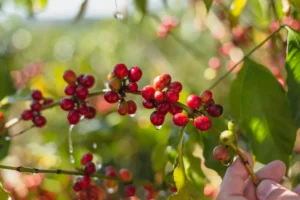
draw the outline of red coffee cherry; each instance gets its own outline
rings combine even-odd
[[[41,127],[45,125],[46,124],[46,120],[45,117],[44,117],[40,115],[36,115],[38,116],[34,116],[32,122],[33,120],[34,125],[38,127]]]
[[[47,105],[52,104],[54,100],[51,98],[45,98],[43,104],[43,105]]]
[[[183,109],[173,104],[172,103],[169,111],[172,115],[178,114],[176,113],[181,113]]]
[[[79,105],[78,109],[79,113],[83,115],[87,115],[89,112],[89,107],[85,104],[87,103],[83,103]]]
[[[136,187],[133,185],[128,185],[127,187],[126,185],[125,192],[126,196],[131,197],[131,196],[135,196],[136,194]]]
[[[170,190],[172,193],[176,193],[177,191],[177,190],[176,186],[172,186],[171,185]]]
[[[213,151],[213,155],[215,159],[215,160],[220,161],[224,161],[228,160],[229,154],[228,150],[225,146],[221,145],[219,145],[215,147]]]
[[[104,170],[105,170],[105,175],[111,177],[117,177],[118,175],[118,173],[115,167],[111,166],[106,166]]]
[[[127,87],[128,91],[134,93],[138,91],[138,86],[137,82],[133,82],[129,83]]]
[[[153,82],[153,86],[155,90],[162,91],[166,86],[166,85],[162,77],[160,76],[158,76],[154,78]]]
[[[169,102],[164,102],[160,103],[157,107],[157,112],[161,114],[166,115],[169,111],[171,106]]]
[[[31,106],[31,109],[38,112],[42,110],[42,106],[39,101],[33,101],[30,106]]]
[[[126,101],[121,101],[118,106],[118,113],[123,116],[127,114],[128,110],[128,105]]]
[[[79,85],[82,85],[84,76],[85,75],[81,74],[77,77],[77,81]]]
[[[89,184],[90,184],[91,180],[89,176],[86,176],[82,177],[79,181],[81,188],[84,189],[88,188]]]
[[[142,102],[143,106],[148,109],[151,109],[155,107],[154,102],[150,101],[144,99]]]
[[[121,79],[127,76],[128,74],[128,70],[126,66],[127,65],[120,63],[122,64],[118,64],[114,67],[114,71],[113,71],[116,77],[120,78]]]
[[[114,91],[117,91],[121,89],[122,85],[121,80],[118,78],[114,78],[110,80],[108,84],[110,89]]]
[[[125,182],[128,182],[132,180],[132,176],[130,171],[128,169],[122,168],[122,170],[121,168],[119,172],[121,180]]]
[[[222,106],[218,104],[215,104],[207,108],[207,112],[210,116],[214,117],[218,117],[222,115],[223,111],[223,107]]]
[[[78,86],[80,87],[77,87],[75,93],[77,98],[82,99],[80,100],[84,100],[88,97],[89,93],[87,88],[82,86]]]
[[[73,83],[71,84],[70,84],[66,86],[64,91],[66,95],[70,95],[70,96],[74,95],[77,87],[77,85]]]
[[[128,100],[127,102],[128,108],[128,113],[129,115],[134,114],[136,113],[137,107],[136,103],[132,100]]]
[[[24,110],[22,114],[21,113],[21,118],[24,120],[31,120],[33,116],[33,112],[30,110]]]
[[[165,98],[165,96],[164,92],[160,91],[155,91],[154,96],[154,100],[160,103],[161,102],[163,102]]]
[[[87,163],[92,161],[93,159],[93,154],[89,152],[88,152],[84,154],[83,155],[81,159],[81,163],[82,165],[86,165]]]
[[[182,84],[180,82],[176,81],[175,82],[171,82],[168,88],[170,91],[171,89],[176,91],[180,93],[182,90]]]
[[[114,103],[118,102],[119,98],[119,96],[117,92],[113,91],[108,91],[110,92],[106,92],[104,96],[104,99],[109,103]]]
[[[211,127],[211,121],[208,117],[204,116],[200,116],[195,119],[194,120],[194,125],[198,130],[203,131],[209,130]]]
[[[141,94],[144,99],[148,100],[152,98],[153,98],[155,91],[154,87],[149,85],[147,86],[146,86],[142,89]]]
[[[43,99],[43,96],[41,91],[39,90],[36,90],[32,91],[32,92],[31,96],[33,100],[38,100],[36,101]]]
[[[95,118],[95,117],[97,113],[96,109],[94,107],[90,106],[88,106],[88,113],[84,115],[86,117],[84,118],[91,119]]]
[[[173,118],[173,123],[178,126],[183,126],[188,122],[188,118],[186,114],[180,113],[178,113],[174,115]]]
[[[76,192],[78,192],[82,190],[81,185],[79,181],[76,181],[73,185],[73,190]]]
[[[95,78],[91,75],[85,75],[82,80],[82,85],[88,88],[90,88],[94,85],[95,81]]]
[[[211,100],[205,103],[205,107],[209,107],[215,104],[215,102],[212,98]]]
[[[206,90],[204,91],[200,94],[200,98],[202,103],[206,103],[210,101],[211,100],[213,95],[211,94],[213,93],[207,90]]]
[[[67,83],[72,84],[70,83],[74,83],[78,80],[77,79],[75,72],[71,70],[66,70],[63,74],[63,78]]]
[[[68,111],[73,109],[74,107],[74,102],[73,100],[68,98],[65,98],[60,101],[60,106],[63,110]]]
[[[86,164],[84,168],[84,171],[85,175],[89,176],[96,172],[96,167],[94,163],[93,162],[90,162],[86,163]]]
[[[192,94],[188,96],[187,100],[187,104],[190,108],[197,109],[201,106],[201,101],[200,97],[194,94]]]
[[[155,111],[151,114],[150,119],[151,123],[155,126],[160,126],[164,123],[165,117],[164,115],[159,113],[156,111]]]
[[[135,67],[130,68],[128,73],[128,77],[131,82],[135,82],[139,81],[142,76],[142,70],[137,66],[133,66]]]
[[[169,86],[169,84],[170,84],[172,79],[171,78],[170,74],[164,73],[161,75],[161,77],[165,85],[165,87]]]
[[[71,110],[68,114],[67,118],[70,124],[74,125],[78,123],[80,119],[80,113],[76,110]]]
[[[166,93],[166,100],[170,102],[170,103],[174,103],[178,101],[179,99],[179,92],[178,92],[174,90],[167,90]]]

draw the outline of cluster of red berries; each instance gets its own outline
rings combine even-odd
[[[91,75],[82,75],[77,76],[74,71],[70,70],[66,70],[63,75],[63,79],[69,84],[66,86],[64,91],[66,95],[71,96],[69,97],[63,98],[60,102],[60,106],[63,110],[68,111],[69,111],[67,118],[70,124],[74,125],[78,123],[80,120],[81,116],[83,116],[88,119],[93,119],[96,115],[96,111],[94,107],[90,105],[87,104],[86,100],[89,94],[89,93],[88,89],[92,87],[94,85],[95,81],[94,77]]]
[[[126,92],[133,93],[137,93],[138,91],[138,82],[142,76],[142,70],[137,66],[132,67],[129,69],[125,66],[127,65],[120,63],[122,64],[117,64],[114,68],[113,72],[109,74],[107,78],[108,82],[108,85],[111,90],[111,91],[105,93],[104,97],[107,102],[110,103],[114,103],[119,102],[118,109],[118,113],[123,116],[127,114],[132,115],[136,113],[137,107],[136,103],[134,101],[130,100],[127,101],[124,99],[126,95]]]
[[[151,114],[150,119],[151,123],[155,126],[161,126],[164,122],[166,114],[170,112],[170,113],[174,115],[182,112],[182,108],[176,106],[176,102],[178,102],[181,90],[182,90],[182,84],[177,81],[172,82],[172,79],[170,75],[165,73],[156,77],[153,81],[153,85],[148,85],[144,87],[141,91],[141,96],[144,98],[142,103],[145,108],[150,109],[156,108],[156,110]]]
[[[160,38],[165,38],[168,34],[171,31],[178,26],[179,22],[177,18],[171,16],[167,16],[163,18],[162,17],[161,23],[158,28],[157,32],[157,36]]]
[[[31,96],[33,100],[30,105],[31,109],[26,110],[25,109],[21,115],[21,118],[24,120],[32,120],[32,121],[36,127],[41,127],[45,125],[46,124],[46,120],[44,116],[41,115],[41,112],[43,108],[43,106],[46,106],[52,103],[53,101],[53,99],[49,98],[44,98],[42,92],[38,90],[34,90],[33,92],[32,90]]]
[[[200,96],[193,94],[189,95],[187,99],[187,106],[193,109],[194,109],[194,113],[197,115],[201,115],[197,117],[194,119],[194,125],[198,130],[203,131],[209,130],[211,127],[211,119],[204,115],[206,115],[207,114],[212,117],[218,117],[222,115],[223,111],[223,107],[220,105],[215,103],[212,97],[213,97],[212,93],[210,91],[206,90],[200,94]],[[177,125],[182,125],[186,120],[187,122],[187,116],[181,113],[179,116],[179,114],[174,116],[173,120],[176,126]]]
[[[83,155],[81,159],[81,164],[85,167],[83,168],[84,174],[84,176],[76,181],[73,185],[73,190],[77,192],[78,192],[85,189],[89,186],[91,181],[90,176],[96,172],[96,167],[94,163],[92,162],[93,158],[93,154],[88,152]]]

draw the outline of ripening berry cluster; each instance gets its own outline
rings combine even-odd
[[[41,115],[41,112],[43,108],[43,106],[46,106],[52,103],[53,101],[53,99],[49,98],[44,98],[42,92],[38,90],[34,90],[33,92],[32,90],[31,96],[33,100],[30,105],[30,109],[24,110],[21,116],[22,119],[27,121],[28,120],[32,120],[32,121],[36,127],[41,127],[45,125],[46,124],[46,120],[44,116]]]
[[[174,115],[182,112],[182,108],[178,107],[175,103],[178,102],[181,90],[182,90],[182,84],[177,81],[172,82],[172,79],[170,75],[165,73],[159,76],[158,76],[153,80],[153,84],[145,86],[141,91],[141,96],[144,98],[142,103],[145,108],[150,109],[155,108],[155,111],[151,114],[150,119],[151,123],[155,126],[160,126],[164,123],[165,117],[169,112]]]
[[[81,163],[84,167],[83,166],[84,175],[83,177],[78,179],[73,185],[73,190],[77,192],[78,192],[85,189],[89,186],[91,181],[90,176],[96,172],[96,167],[94,163],[92,162],[93,158],[93,154],[88,152],[83,155],[81,159]]]
[[[74,71],[70,70],[66,70],[63,75],[63,79],[69,84],[64,89],[65,94],[69,96],[70,97],[63,98],[60,102],[60,107],[64,110],[69,112],[67,118],[70,124],[74,125],[78,123],[80,120],[81,116],[83,116],[88,119],[93,119],[96,115],[96,111],[94,107],[90,105],[87,104],[86,100],[89,94],[89,93],[88,89],[92,87],[94,85],[95,81],[94,77],[91,75],[82,75],[77,76]]]
[[[137,93],[138,91],[138,82],[142,76],[142,70],[137,66],[132,67],[129,69],[125,66],[127,65],[120,63],[122,64],[117,64],[114,68],[113,72],[109,74],[107,78],[108,82],[108,85],[111,90],[111,91],[105,93],[104,97],[107,102],[110,103],[115,103],[119,102],[118,109],[118,113],[123,116],[127,114],[131,115],[135,114],[136,110],[137,110],[137,106],[135,102],[131,100],[126,101],[125,99],[126,95],[126,92],[133,93]]]
[[[172,16],[167,16],[163,18],[162,17],[161,23],[158,28],[157,32],[157,36],[160,38],[164,38],[168,36],[169,32],[171,31],[178,26],[179,22],[178,19]]]

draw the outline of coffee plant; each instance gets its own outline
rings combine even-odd
[[[13,22],[14,18],[1,22],[1,36],[10,41],[0,44],[1,63],[0,72],[0,180],[1,184],[0,199],[62,199],[101,200],[120,199],[133,200],[144,199],[148,200],[157,199],[181,200],[218,199],[219,188],[226,171],[237,157],[241,160],[249,175],[248,179],[256,187],[261,181],[255,172],[273,160],[281,160],[287,167],[286,178],[279,183],[295,188],[300,182],[300,131],[300,15],[300,5],[297,1],[277,0],[264,1],[252,0],[193,0],[182,3],[162,0],[162,8],[150,9],[151,0],[133,0],[134,11],[129,4],[122,9],[117,0],[111,2],[115,7],[115,13],[111,13],[110,17],[96,22],[86,19],[85,14],[89,8],[89,0],[83,1],[74,20],[63,25],[47,22],[52,29],[46,30],[43,23],[30,23],[51,4],[51,0],[34,1],[14,1],[14,5],[28,14],[28,22]],[[255,163],[253,168],[244,151],[251,152]],[[1,5],[10,4],[4,0]]]

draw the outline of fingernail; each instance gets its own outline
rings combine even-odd
[[[271,180],[265,180],[261,181],[257,187],[257,192],[256,190],[257,198],[260,200],[266,200],[267,198],[272,192],[280,187],[280,185],[275,182]]]

